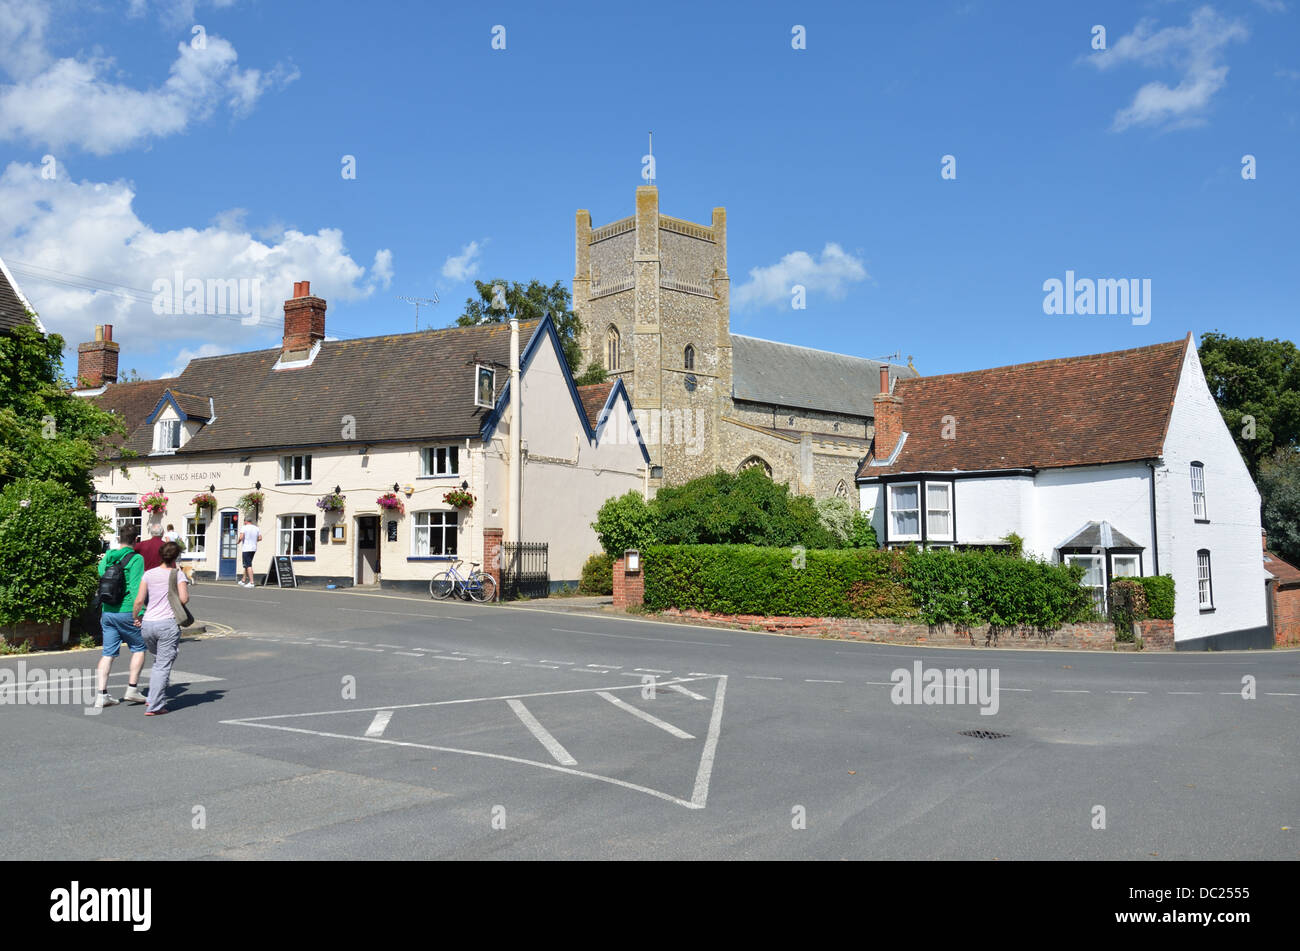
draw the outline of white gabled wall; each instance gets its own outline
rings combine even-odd
[[[1174,575],[1176,588],[1175,637],[1181,641],[1265,626],[1267,619],[1262,556],[1259,494],[1207,385],[1196,349],[1188,347],[1164,448],[1163,466],[1158,468],[1157,485],[1162,572]],[[1209,549],[1211,558],[1214,611],[1202,613],[1197,600],[1197,550]],[[1196,523],[1193,507],[1190,468],[1192,461],[1204,463],[1207,523]]]
[[[1145,465],[1131,463],[1113,465],[1041,470],[1034,478],[1033,528],[1026,536],[1026,549],[1043,558],[1052,558],[1056,549],[1089,521],[1105,521],[1143,547],[1142,560],[1143,574],[1153,574],[1151,530],[1149,474]]]

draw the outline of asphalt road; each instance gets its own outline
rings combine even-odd
[[[80,704],[15,704],[15,692],[0,690],[0,792],[10,818],[0,829],[0,851],[9,858],[498,858],[1295,859],[1299,854],[1300,652],[1145,654],[912,648],[796,638],[558,611],[559,604],[474,605],[339,591],[286,591],[208,584],[195,588],[195,613],[237,633],[183,642],[168,717],[145,718],[140,707],[122,705],[88,717]],[[893,703],[892,673],[970,667],[998,677],[996,702],[919,704]],[[2,659],[1,667],[92,668],[97,652]],[[126,667],[119,658],[112,683],[120,697]],[[963,736],[972,729],[1006,734],[992,740]]]

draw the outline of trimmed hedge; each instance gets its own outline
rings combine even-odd
[[[1063,623],[1087,619],[1092,613],[1091,595],[1080,585],[1082,568],[1014,558],[1001,553],[897,550],[796,550],[738,545],[653,546],[643,552],[646,606],[651,609],[688,608],[731,614],[918,619],[928,624],[951,624],[960,628],[985,624],[1000,628],[1024,624],[1048,631]]]
[[[582,569],[578,590],[579,594],[602,595],[612,595],[613,591],[612,576],[613,556],[602,552],[590,556],[584,565]]]
[[[1147,603],[1147,616],[1156,619],[1172,620],[1174,616],[1175,604],[1175,590],[1174,579],[1166,574],[1159,576],[1146,576],[1133,579],[1141,583],[1145,590]]]

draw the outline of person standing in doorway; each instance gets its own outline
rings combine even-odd
[[[244,578],[239,581],[240,585],[246,587],[254,587],[252,563],[261,537],[260,531],[251,517],[243,524],[239,534]]]
[[[119,532],[120,547],[103,554],[98,565],[98,572],[101,579],[112,569],[109,581],[113,587],[118,583],[113,578],[121,578],[121,600],[105,601],[105,582],[101,580],[101,609],[102,655],[98,663],[95,707],[102,708],[115,705],[119,702],[107,693],[108,674],[124,640],[130,649],[129,682],[122,700],[133,703],[143,703],[147,698],[137,689],[145,658],[145,642],[133,622],[132,606],[137,596],[145,569],[142,557],[134,551],[133,544],[138,536],[138,527],[126,524]]]
[[[150,689],[147,699],[146,716],[162,715],[168,712],[164,704],[165,694],[178,650],[181,631],[179,621],[174,612],[168,594],[174,576],[177,586],[177,596],[181,605],[185,605],[189,599],[188,585],[184,575],[175,567],[181,548],[174,542],[165,542],[160,550],[161,566],[145,572],[134,602],[133,610],[145,644],[155,654],[155,662],[151,671]]]

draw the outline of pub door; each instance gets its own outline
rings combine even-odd
[[[239,516],[237,511],[227,510],[220,513],[219,532],[219,554],[218,579],[232,579],[236,577],[239,555]]]
[[[380,571],[380,552],[379,541],[380,521],[379,516],[357,516],[356,535],[357,543],[354,585],[372,585],[378,583]]]

